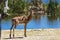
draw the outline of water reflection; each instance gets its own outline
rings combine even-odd
[[[47,17],[49,21],[53,21],[57,20],[58,17],[56,16],[47,16]]]
[[[33,18],[33,20],[39,22],[41,18],[41,15],[35,15]]]
[[[60,22],[60,14],[58,17],[58,18]]]
[[[47,16],[48,20],[48,23],[49,27],[54,28],[59,28],[59,23],[60,21],[58,20],[58,16]]]

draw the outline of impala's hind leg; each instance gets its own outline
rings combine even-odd
[[[17,25],[14,25],[13,30],[13,37],[14,39],[15,33],[14,33],[16,26]]]
[[[11,33],[13,28],[13,24],[12,27],[10,29],[10,39],[11,37]]]

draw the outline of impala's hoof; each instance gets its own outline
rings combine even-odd
[[[14,35],[13,38],[15,38]]]
[[[11,40],[11,37],[10,38]]]
[[[10,38],[11,40],[11,35]]]
[[[24,37],[27,37],[26,33],[25,35],[24,33]]]
[[[25,37],[27,37],[26,34]]]
[[[13,33],[13,37],[14,39],[14,35]]]
[[[11,38],[11,33],[10,35],[10,40]]]

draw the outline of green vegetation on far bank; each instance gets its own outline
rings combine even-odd
[[[37,6],[35,2],[37,1],[35,0],[34,0],[30,2],[27,1],[29,0],[8,0],[8,5],[10,9],[9,11],[8,9],[8,13],[12,15],[13,13],[13,15],[16,14],[27,14],[27,13],[29,10],[29,4],[33,3],[33,5]],[[47,13],[48,14],[53,15],[57,14],[55,15],[60,15],[60,4],[58,4],[57,0],[50,0],[48,4],[44,4],[44,7]],[[3,9],[4,5],[4,3],[1,4],[1,9]],[[43,2],[38,1],[41,3]]]

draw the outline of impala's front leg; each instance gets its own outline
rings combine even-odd
[[[26,38],[26,26],[27,24],[25,22],[24,29],[24,35]]]

